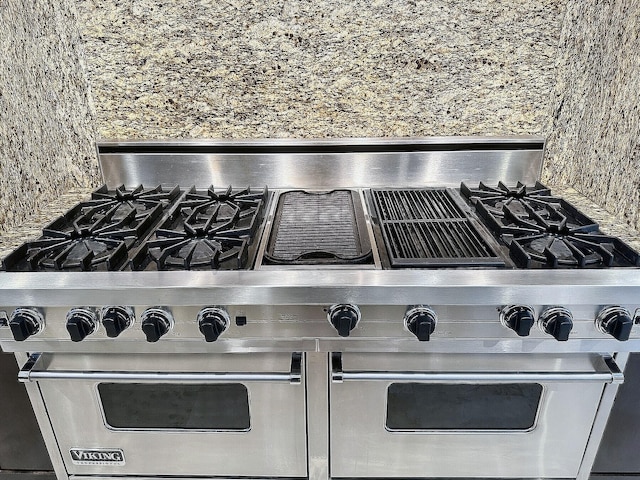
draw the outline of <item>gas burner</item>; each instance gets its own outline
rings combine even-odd
[[[640,266],[640,258],[636,252],[617,238],[604,235],[600,232],[598,224],[564,200],[551,195],[550,190],[538,182],[532,188],[519,183],[513,188],[500,183],[496,189],[480,182],[479,189],[471,189],[463,183],[460,191],[476,208],[476,212],[497,238],[507,246],[511,257],[520,268],[550,268],[632,266]]]
[[[235,191],[230,187],[223,191],[216,192],[212,186],[207,191],[199,191],[192,188],[167,219],[152,234],[133,259],[133,269],[138,270],[203,270],[220,269],[231,270],[247,268],[249,261],[249,249],[261,221],[268,196],[267,188],[257,192],[250,189]]]
[[[43,229],[43,234],[38,240],[26,243],[4,260],[4,269],[11,271],[50,271],[61,270],[80,271],[103,270],[109,271],[119,269],[126,264],[128,252],[138,245],[167,208],[181,194],[178,186],[168,191],[158,187],[151,189],[145,189],[141,186],[131,190],[121,187],[112,192],[103,187],[94,192],[91,200],[81,203]]]

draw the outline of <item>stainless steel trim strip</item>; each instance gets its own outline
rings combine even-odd
[[[455,384],[460,383],[545,383],[556,382],[601,383],[620,384],[624,382],[624,375],[611,357],[604,357],[605,364],[609,367],[609,372],[596,372],[592,373],[582,372],[452,372],[394,372],[372,371],[342,371],[341,361],[335,355],[332,360],[332,382],[339,383],[346,381],[369,381],[402,382],[436,383],[440,384],[447,383]]]
[[[394,304],[479,305],[538,304],[543,297],[548,305],[600,305],[627,304],[630,298],[640,298],[640,276],[636,268],[613,268],[606,270],[509,270],[489,269],[467,270],[368,270],[365,276],[362,271],[333,270],[279,270],[275,275],[274,271],[166,272],[87,272],[80,275],[74,272],[48,272],[45,276],[38,272],[6,272],[0,275],[0,287],[5,305],[31,305],[36,298],[40,307],[76,305],[80,297],[84,305],[208,305],[214,297],[220,305],[324,305],[344,302],[374,305],[388,304],[391,298]]]
[[[40,352],[32,355],[19,372],[18,380],[23,383],[46,380],[70,380],[93,381],[106,381],[128,383],[217,383],[244,382],[285,382],[293,384],[301,384],[301,353],[293,353],[292,358],[291,371],[287,373],[244,372],[240,373],[228,372],[152,372],[106,371],[102,372],[90,371],[54,370],[56,371],[34,370],[41,356]]]
[[[360,187],[457,186],[463,181],[474,183],[481,181],[495,183],[499,181],[532,183],[539,179],[543,160],[544,139],[540,137],[433,137],[392,139],[378,138],[316,140],[298,140],[290,139],[242,141],[208,140],[186,141],[101,142],[97,145],[100,165],[104,181],[111,188],[124,184],[129,187],[141,184],[152,185],[156,184],[207,187],[211,184],[222,186],[231,185],[267,185],[271,188],[323,189]]]

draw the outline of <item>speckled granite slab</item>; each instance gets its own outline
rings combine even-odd
[[[555,183],[570,184],[610,212],[614,212],[626,223],[640,229],[640,3],[636,0],[614,0],[605,2],[593,0],[569,0],[559,48],[557,67],[558,76],[554,94],[554,108],[545,162],[545,180]]]
[[[565,0],[466,2],[454,1],[309,0],[217,1],[92,0],[77,3],[89,78],[95,102],[98,134],[105,138],[208,138],[402,136],[494,134],[544,134],[548,123],[552,87],[555,82],[554,64]]]
[[[90,87],[83,69],[77,22],[72,2],[65,0],[51,2],[46,0],[20,1],[0,1],[0,135],[0,234],[2,238],[62,192],[74,187],[87,187],[97,182],[97,162],[93,145],[95,134],[95,120],[90,103]]]
[[[32,240],[40,236],[42,228],[64,213],[77,203],[90,198],[93,188],[78,188],[76,189],[71,189],[61,195],[56,199],[44,204],[21,225],[17,226],[0,236],[0,258],[2,258],[19,246],[27,241]]]

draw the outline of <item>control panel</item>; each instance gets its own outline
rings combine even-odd
[[[375,349],[407,349],[411,351],[480,351],[484,348],[513,351],[583,351],[591,349],[601,351],[618,351],[640,349],[640,305],[581,305],[575,306],[514,304],[490,306],[440,305],[432,303],[405,305],[361,305],[346,302],[322,305],[233,306],[229,305],[177,306],[85,305],[46,308],[34,306],[0,307],[0,341],[6,351],[56,348],[57,343],[69,345],[69,351],[84,351],[103,348],[108,352],[114,342],[136,342],[118,348],[145,351],[167,350],[232,351],[243,348],[267,349],[276,344],[285,351],[298,341],[297,352],[305,348],[339,350],[343,342],[359,342],[361,349],[372,348],[361,342],[375,341]],[[180,341],[191,345],[182,347],[168,346]]]

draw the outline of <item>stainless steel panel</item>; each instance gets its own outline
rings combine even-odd
[[[306,445],[306,412],[304,387],[284,383],[242,382],[248,390],[251,426],[248,432],[180,431],[141,431],[111,430],[105,426],[99,401],[96,381],[60,380],[38,383],[55,431],[57,443],[69,474],[97,475],[170,475],[304,477],[307,470]],[[106,355],[48,355],[41,363],[47,371],[74,370],[100,371],[181,372],[197,371],[266,372],[289,371],[291,354],[258,354],[250,356],[230,355],[177,355],[170,357],[147,355],[114,356]],[[126,463],[120,466],[96,465],[77,465],[71,462],[70,448],[100,448],[123,449]]]
[[[461,181],[496,183],[500,181],[533,183],[540,177],[544,139],[537,137],[434,137],[432,138],[307,140],[205,141],[137,142],[99,142],[98,147],[99,159],[104,181],[110,187],[160,184],[205,187],[211,185],[267,185],[271,188],[302,188],[325,189],[356,187],[458,186]]]
[[[469,270],[412,270],[390,271],[296,270],[193,272],[47,272],[46,276],[36,272],[4,273],[0,276],[3,310],[5,305],[67,306],[72,305],[210,305],[213,299],[220,305],[324,305],[336,303],[352,303],[368,305],[403,305],[422,304],[449,305],[501,305],[518,304],[536,305],[543,301],[548,305],[597,305],[628,304],[630,298],[640,298],[640,276],[638,268],[600,270],[499,270],[491,269]]]
[[[393,382],[375,381],[348,381],[330,384],[331,474],[337,477],[507,477],[528,478],[557,477],[576,478],[603,389],[603,384],[593,383],[555,382],[543,383],[543,393],[535,429],[525,432],[391,432],[385,429],[387,387]],[[400,372],[404,371],[487,372],[530,372],[534,371],[554,373],[570,371],[594,373],[606,368],[601,358],[590,355],[560,355],[556,356],[522,355],[424,355],[398,354],[371,355],[344,353],[343,359],[344,370]]]

